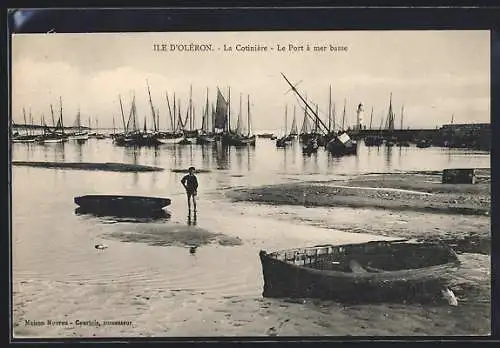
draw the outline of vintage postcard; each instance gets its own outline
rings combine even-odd
[[[416,336],[489,335],[491,331],[490,218],[490,31],[293,31],[37,34],[12,35],[12,122],[10,136],[12,156],[12,329],[14,338],[133,337]]]

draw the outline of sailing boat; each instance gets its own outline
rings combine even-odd
[[[166,97],[170,120],[170,131],[164,132],[159,132],[157,139],[158,142],[162,144],[175,144],[181,141],[184,137],[183,133],[177,131],[176,114],[176,103],[175,92],[173,98],[173,104],[171,108],[169,96],[167,91],[165,94]]]
[[[326,145],[327,150],[333,155],[344,155],[357,154],[357,143],[351,140],[349,136],[346,132],[342,132],[342,133],[336,136],[331,139],[327,138],[324,138]],[[283,73],[281,74],[287,83],[305,105],[305,109],[307,109],[313,114],[316,125],[318,130],[325,134],[329,132],[328,128],[318,116],[317,112],[313,110],[307,101],[298,91],[296,87],[289,81]]]
[[[293,114],[293,118],[290,132],[289,137],[291,139],[293,139],[297,137],[298,135],[297,125],[296,122],[296,107],[294,104]]]
[[[374,135],[369,135],[371,136],[366,136],[364,139],[365,146],[371,147],[372,146],[380,146],[383,144],[384,140],[384,138],[380,136]],[[373,113],[373,107],[372,107],[370,119],[370,130],[372,129]]]
[[[391,134],[394,129],[394,119],[395,117],[392,106],[392,92],[390,95],[390,100],[388,113],[386,121],[386,128],[390,133],[391,131]],[[390,147],[394,146],[394,142],[392,138],[392,137],[385,139],[386,147]]]
[[[12,142],[17,143],[29,143],[34,142],[37,137],[37,135],[33,135],[26,127],[26,134],[23,135],[15,134],[11,137]],[[23,109],[23,113],[24,123],[27,128],[28,124],[26,120],[26,115],[24,107]],[[33,125],[33,120],[31,114],[31,109],[30,112],[30,123],[32,127]]]
[[[291,139],[287,133],[287,105],[285,105],[284,124],[284,132],[282,137],[276,140],[276,147],[281,148],[283,148],[290,144]]]
[[[238,132],[232,134],[232,135],[229,139],[229,145],[238,146],[240,146],[255,145],[256,141],[256,136],[252,135],[251,128],[251,120],[250,105],[249,94],[247,97],[247,133],[246,135],[242,134],[242,133],[241,129],[239,134]]]
[[[304,117],[302,125],[300,134],[299,135],[299,141],[304,142],[306,142],[309,136],[311,129],[310,131],[309,122],[309,118],[307,110],[307,106],[305,109],[304,107]]]
[[[200,133],[197,137],[196,139],[196,143],[202,145],[206,144],[213,143],[215,142],[215,138],[213,134],[210,134],[209,129],[209,105],[208,94],[209,92],[207,87],[207,89],[206,104],[204,109],[202,121],[202,128]],[[212,119],[214,116],[214,112],[212,112]]]
[[[77,128],[77,132],[76,132],[69,136],[69,139],[83,141],[87,140],[89,137],[88,132],[82,130],[81,119],[80,109],[78,109],[77,115],[74,124],[75,128]]]
[[[402,147],[409,147],[410,145],[408,141],[406,140],[399,139],[397,142],[397,146]],[[404,109],[404,105],[403,103],[401,110],[401,119],[400,130],[402,133],[403,129],[403,121]],[[401,135],[402,137],[402,134]]]
[[[62,99],[60,96],[60,116],[57,122],[54,126],[54,132],[47,127],[43,135],[38,138],[37,141],[44,144],[60,143],[64,142],[68,140],[68,135],[64,133],[63,115],[62,110]],[[54,122],[54,116],[52,104],[50,105],[52,117],[53,124]],[[60,132],[57,131],[60,129]]]

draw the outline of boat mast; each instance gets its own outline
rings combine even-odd
[[[333,105],[332,122],[333,120],[332,125],[332,130],[335,131],[336,125],[336,104],[334,103]]]
[[[61,95],[60,98],[60,121],[62,132],[63,136],[64,135],[64,131],[63,116],[62,99]]]
[[[156,119],[155,110],[152,101],[149,84],[147,78],[146,80],[147,88],[149,99],[150,106],[152,114],[153,120],[153,128],[156,133],[157,129],[158,131],[156,123]]]
[[[329,111],[328,118],[328,131],[330,134],[331,130],[331,125],[332,121],[331,116],[331,107],[332,109],[331,100],[331,84],[329,87],[329,104],[328,113]]]
[[[168,92],[165,92],[167,103],[168,108],[169,112],[170,122],[172,131],[174,131],[174,124],[172,116],[172,111],[170,105],[168,94]],[[174,98],[174,102],[175,104],[175,100]]]
[[[173,100],[173,131],[176,132],[177,130],[178,125],[176,119],[177,111],[176,102],[176,98],[175,93],[174,91]]]
[[[247,94],[247,121],[248,125],[247,136],[250,137],[251,131],[250,111],[250,109],[249,94],[248,96]]]
[[[294,92],[295,92],[304,103],[306,107],[305,109],[307,110],[308,109],[312,112],[315,117],[319,122],[323,128],[322,131],[326,133],[327,127],[314,111],[304,98],[301,95],[297,90],[295,86],[291,84],[291,83],[282,72],[281,74],[286,81]],[[307,113],[306,114],[309,116]]]
[[[156,126],[156,130],[158,131],[160,130],[159,123],[160,118],[159,115],[159,108],[155,108],[155,113],[157,117]]]
[[[117,134],[116,133],[115,122],[115,118],[113,113],[112,117],[113,131],[113,135]]]
[[[190,92],[189,105],[188,109],[189,108],[188,112],[189,118],[189,130],[192,131],[193,129],[193,111],[192,94],[192,83],[190,86]]]
[[[346,108],[346,98],[344,98],[344,106],[343,110],[342,127],[342,131],[345,131],[345,124]]]
[[[370,120],[370,124],[369,128],[371,131],[372,127],[373,113],[373,108],[372,106]]]
[[[231,89],[232,88],[228,87],[228,92],[227,109],[227,119],[226,124],[227,122],[228,132],[230,133],[232,132],[231,127]]]
[[[30,126],[29,131],[30,129],[29,134],[32,135],[33,135],[33,119],[31,109],[31,108],[30,106],[29,117]]]
[[[25,109],[23,106],[23,112],[24,124],[26,132],[26,135],[28,135],[27,121],[26,116]]]
[[[400,129],[403,130],[403,121],[404,109],[404,105],[403,103],[401,110],[401,118],[400,125]]]
[[[285,118],[284,133],[284,137],[288,136],[287,135],[287,103],[285,106]]]
[[[207,86],[206,95],[206,101],[205,112],[206,114],[204,122],[204,131],[208,133],[209,131],[209,98],[208,100],[209,90]]]
[[[53,126],[55,129],[56,123],[55,125],[55,120],[53,108],[52,104],[50,104],[50,106],[52,121]]]
[[[119,95],[120,109],[121,111],[122,121],[124,129],[124,132],[127,132],[127,127],[125,122],[125,118],[123,108],[121,97],[120,93]]]
[[[242,133],[241,127],[242,128],[242,93],[240,93],[239,106],[239,112],[237,122],[237,127],[236,132],[239,133],[237,134]]]

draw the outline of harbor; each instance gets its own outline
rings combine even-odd
[[[489,153],[469,150],[438,148],[372,148],[359,144],[358,156],[332,157],[324,150],[310,156],[303,155],[298,141],[284,150],[276,148],[273,140],[257,138],[256,147],[229,147],[222,154],[204,146],[167,145],[161,149],[116,147],[109,139],[91,139],[83,144],[69,142],[55,145],[13,144],[13,159],[20,161],[66,161],[98,162],[105,153],[106,160],[166,168],[162,171],[126,173],[13,166],[13,188],[14,288],[14,318],[16,334],[22,337],[60,337],[190,335],[271,335],[275,331],[281,335],[453,334],[487,332],[489,317],[489,278],[490,218],[484,213],[489,211],[489,184],[478,184],[487,191],[472,194],[474,207],[486,209],[468,215],[444,210],[428,211],[372,206],[364,190],[353,197],[364,197],[355,207],[343,202],[336,186],[377,186],[424,192],[429,189],[429,180],[440,183],[442,168],[471,166],[484,169],[489,163]],[[459,309],[467,319],[447,305],[395,304],[346,305],[332,301],[285,301],[262,297],[263,282],[258,250],[273,250],[326,243],[359,242],[390,238],[436,238],[457,246],[463,265],[453,290],[460,300]],[[133,218],[78,214],[72,199],[78,194],[113,193],[171,197],[170,216]],[[63,302],[68,317],[131,320],[132,326],[81,326],[25,327],[24,319],[60,318],[52,309],[51,299]],[[191,166],[208,170],[197,175],[201,184],[198,216],[189,215],[179,180],[185,174],[167,169]],[[285,185],[288,196],[300,182],[309,189],[304,205],[301,188],[297,203],[261,186]],[[332,185],[339,203],[312,206],[322,189]],[[424,184],[405,185],[400,183],[403,175],[418,177]],[[375,202],[389,201],[398,192],[381,191]],[[405,327],[397,323],[402,314],[410,318]],[[273,200],[265,202],[256,190],[268,193]],[[200,245],[195,255],[190,255],[187,248],[194,244]],[[107,250],[95,251],[94,244],[107,244]],[[416,194],[424,205],[430,204],[426,195]],[[380,173],[393,179],[376,182]],[[241,196],[243,190],[256,191],[252,196]],[[341,320],[346,326],[332,325]],[[33,214],[32,206],[37,206],[37,213]],[[259,174],[258,168],[268,168]],[[35,175],[39,180],[28,180]]]
[[[345,47],[337,51],[277,50],[239,51],[236,56],[224,48],[237,45],[231,33],[191,33],[172,33],[171,42],[206,42],[210,51],[139,49],[165,40],[164,34],[17,36],[13,51],[12,111],[9,133],[11,166],[12,252],[12,331],[15,338],[241,337],[358,336],[442,336],[491,335],[491,132],[489,103],[488,36],[470,32],[296,32],[293,46]],[[238,42],[261,42],[262,47],[288,47],[290,32],[247,33]],[[464,48],[471,42],[479,43],[473,54]],[[386,55],[388,47],[398,54]]]

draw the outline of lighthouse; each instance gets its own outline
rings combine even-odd
[[[357,116],[357,120],[356,129],[359,130],[362,128],[363,120],[363,111],[364,111],[362,103],[359,103],[359,104],[356,111]]]

